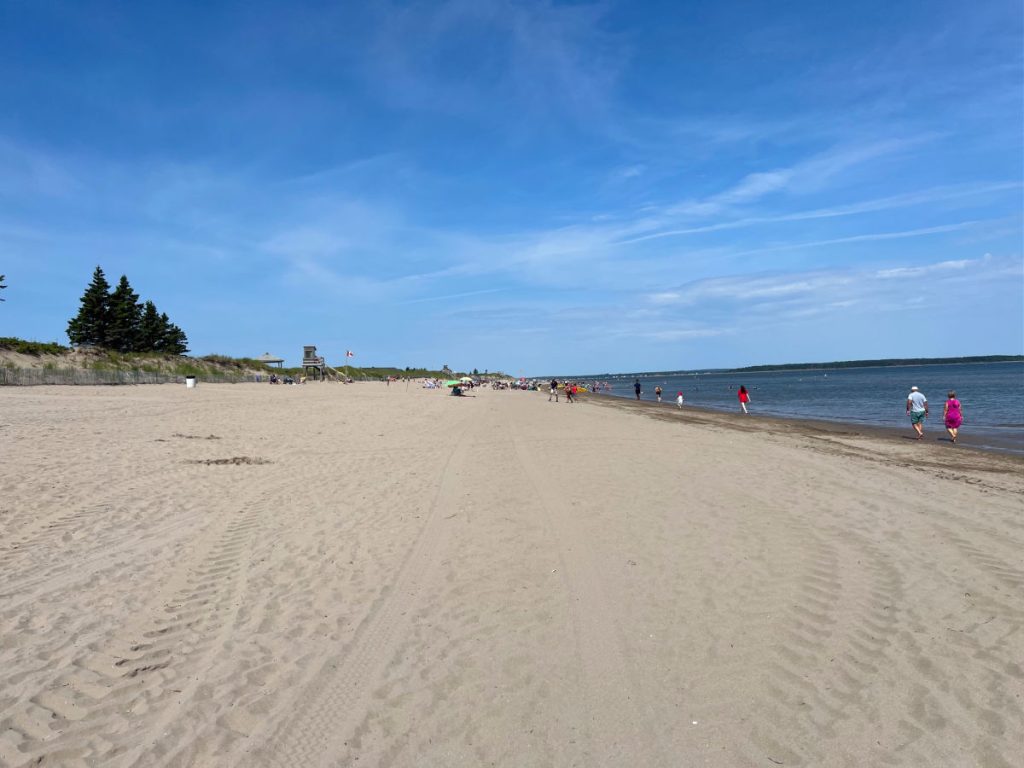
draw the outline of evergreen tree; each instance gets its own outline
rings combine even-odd
[[[166,313],[159,313],[154,303],[150,300],[140,305],[139,297],[131,287],[126,276],[122,275],[117,286],[112,292],[101,268],[97,266],[90,284],[82,297],[79,314],[68,323],[68,337],[74,345],[88,344],[124,352],[147,352],[151,351],[180,355],[188,352],[188,340],[181,328],[171,323]],[[0,276],[0,288],[7,287],[2,285],[4,276]]]
[[[151,301],[146,301],[143,307],[136,344],[137,350],[145,352],[160,351],[165,333],[165,325],[157,311],[155,304]]]
[[[110,320],[110,306],[109,285],[101,268],[97,265],[91,282],[80,300],[81,304],[78,314],[68,322],[67,335],[72,345],[84,345],[107,346]]]
[[[142,314],[142,308],[138,302],[138,296],[131,287],[126,276],[122,275],[118,284],[110,296],[109,305],[110,310],[107,342],[106,346],[120,352],[128,352],[137,351],[137,341],[139,333]]]
[[[176,355],[182,355],[188,352],[187,342],[187,338],[184,332],[177,326],[171,323],[166,313],[161,313],[160,319],[163,330],[162,331],[160,346],[159,350],[167,354]]]

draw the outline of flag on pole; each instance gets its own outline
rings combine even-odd
[[[354,353],[352,351],[348,350],[347,350],[345,354],[346,358],[354,357]]]

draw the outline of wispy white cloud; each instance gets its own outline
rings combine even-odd
[[[534,117],[546,113],[593,118],[607,110],[624,52],[600,26],[608,8],[598,4],[558,5],[544,2],[524,4],[507,0],[446,0],[442,2],[374,3],[375,34],[361,62],[376,92],[398,105],[409,108],[484,116],[500,105],[530,112]],[[453,76],[452,61],[466,55],[468,48],[473,54],[474,77]]]
[[[397,302],[400,304],[411,304],[429,302],[442,301],[488,294],[497,293],[507,289],[502,288],[491,288],[485,289],[461,292],[438,296],[431,296],[418,298]]]
[[[609,174],[609,178],[613,181],[619,182],[637,178],[643,176],[647,170],[646,164],[633,164],[615,169]]]
[[[647,304],[671,308],[686,294],[670,287],[681,273],[712,274],[737,267],[737,259],[763,253],[825,249],[833,245],[894,241],[978,228],[974,220],[894,231],[856,233],[845,237],[768,244],[743,251],[734,247],[634,252],[627,247],[662,222],[659,211],[617,212],[603,221],[584,216],[568,226],[481,233],[467,224],[433,227],[420,225],[410,204],[399,197],[361,195],[349,176],[394,163],[391,156],[375,156],[327,170],[260,186],[256,207],[247,202],[252,183],[240,175],[225,174],[215,167],[155,165],[132,178],[116,166],[103,172],[87,168],[94,181],[94,198],[117,192],[119,199],[129,199],[146,213],[127,230],[96,226],[73,235],[66,227],[57,232],[21,226],[18,231],[38,234],[33,248],[61,237],[63,249],[86,244],[94,251],[116,244],[133,252],[185,257],[197,263],[211,260],[263,267],[287,289],[364,305],[377,303],[428,304],[504,291],[583,291],[586,299],[570,299],[567,306],[616,306],[614,296],[659,286]],[[767,216],[755,216],[693,228],[699,232],[776,221],[855,216],[861,213],[1004,192],[1021,186],[1013,181],[939,187],[848,204]],[[729,189],[731,199],[753,202],[784,184],[788,174],[747,177]],[[747,285],[747,302],[769,302],[806,293],[807,286],[796,280],[787,286],[771,282]],[[47,160],[78,175],[82,168],[59,157]],[[188,224],[171,232],[158,228],[165,221]],[[85,212],[97,202],[78,192]]]
[[[22,143],[0,136],[0,197],[10,195],[39,195],[45,197],[63,197],[82,193],[86,188],[82,181],[63,163],[50,154]]]
[[[651,294],[647,297],[649,301],[655,304],[671,304],[679,300],[681,294],[674,291],[665,291]]]
[[[615,333],[620,336],[628,335],[634,338],[645,338],[661,342],[675,342],[687,340],[711,338],[734,333],[735,329],[715,328],[669,328],[669,329],[649,331],[632,331],[620,330]]]
[[[806,194],[820,190],[832,183],[835,178],[848,170],[919,145],[931,139],[931,134],[904,139],[889,139],[849,146],[837,146],[790,166],[747,174],[732,186],[707,198],[681,202],[667,209],[667,215],[703,218],[720,215],[737,206],[754,202],[772,193]]]
[[[945,261],[929,265],[910,267],[903,267],[880,270],[874,274],[878,277],[883,279],[896,278],[901,278],[924,275],[938,271],[949,270],[963,270],[973,266],[977,266],[986,261],[991,261],[991,254],[987,254],[980,260],[974,260],[966,259]]]
[[[739,275],[701,280],[675,287],[670,291],[646,294],[645,301],[663,311],[700,307],[716,314],[732,312],[742,307],[743,311],[789,317],[810,311],[818,313],[860,305],[869,306],[885,300],[903,297],[907,293],[904,279],[915,278],[914,295],[935,296],[940,286],[953,279],[982,283],[1002,280],[1008,272],[1024,276],[1024,265],[1015,257],[998,258],[986,254],[976,259],[946,260],[928,264],[868,270],[837,269],[767,274]]]
[[[301,292],[306,298],[307,303],[316,303],[316,298],[329,296],[330,299],[357,302],[360,306],[368,304],[378,304],[382,301],[392,298],[393,286],[388,281],[369,276],[347,273],[304,257],[295,257],[289,261],[287,270],[283,276],[284,283],[293,291]]]
[[[619,117],[620,128],[616,138],[626,145],[662,158],[675,156],[681,146],[700,152],[711,153],[732,145],[741,145],[770,140],[775,141],[791,135],[798,130],[807,135],[807,122],[798,118],[774,118],[761,114],[685,114],[662,116],[632,111]]]
[[[728,205],[746,202],[759,199],[765,195],[778,190],[785,189],[795,174],[795,169],[784,169],[774,171],[753,173],[743,178],[740,182],[730,189],[716,196],[713,200],[720,205]]]
[[[326,204],[322,200],[315,204],[313,210],[298,210],[283,218],[261,244],[264,250],[287,257],[324,257],[341,260],[364,253],[386,249],[393,240],[394,234],[405,226],[399,214],[380,205],[374,205],[351,198],[338,197]]]
[[[327,184],[334,184],[343,183],[351,176],[368,171],[388,172],[400,155],[395,152],[386,152],[357,159],[283,179],[278,184],[285,187],[305,187],[320,188]]]
[[[555,230],[524,233],[504,240],[464,241],[460,250],[449,250],[449,255],[457,262],[438,275],[482,278],[488,275],[503,275],[524,285],[569,287],[573,285],[625,290],[640,284],[672,280],[679,271],[679,257],[672,252],[642,257],[624,258],[616,252],[616,235],[629,225],[575,226]],[[720,248],[686,251],[688,263],[706,262],[712,270],[715,265],[736,264],[744,258],[764,254],[823,249],[822,258],[827,258],[829,246],[904,240],[969,230],[990,222],[971,220],[955,223],[897,231],[871,232],[844,237],[810,241],[780,242],[752,249]],[[675,298],[675,291],[667,290],[653,293],[662,303],[671,304]]]
[[[973,220],[950,224],[899,231],[876,233],[868,233],[844,237],[813,241],[781,244],[738,252],[734,256],[744,256],[776,252],[815,248],[820,248],[831,245],[892,240],[899,240],[968,229],[980,224],[988,222]]]
[[[659,231],[631,237],[617,241],[616,245],[625,245],[664,238],[754,227],[760,225],[844,217],[917,206],[972,197],[978,197],[1021,188],[1021,182],[984,182],[980,183],[942,186],[847,204],[767,216],[752,216],[706,225]]]

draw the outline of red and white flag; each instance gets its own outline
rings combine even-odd
[[[345,355],[346,357],[347,358],[354,357],[354,353],[352,351],[348,350],[347,350]]]

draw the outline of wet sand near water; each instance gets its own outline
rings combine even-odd
[[[834,766],[1019,766],[1024,722],[1024,463],[1016,457],[814,424],[651,407],[600,397],[555,405],[542,393],[477,390],[467,399],[401,385],[201,385],[192,391],[183,386],[3,388],[0,398],[0,766],[123,766]]]
[[[915,440],[909,417],[903,420],[903,426],[884,426],[804,418],[789,418],[759,413],[755,406],[751,406],[749,417],[754,421],[744,426],[738,406],[735,413],[685,404],[680,412],[687,414],[686,421],[691,424],[715,425],[740,430],[765,428],[789,433],[799,432],[820,435],[844,435],[873,439],[909,441]],[[924,445],[935,445],[958,449],[965,448],[1024,457],[1024,440],[1019,429],[1013,434],[1002,434],[992,429],[977,431],[967,422],[961,429],[955,447],[945,429],[940,406],[925,422]],[[584,393],[581,398],[588,398],[590,402],[615,407],[634,408],[647,415],[670,419],[678,418],[679,410],[673,398],[666,398],[664,403],[636,400],[603,394],[591,395]]]

